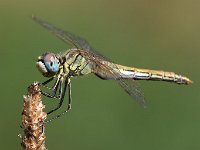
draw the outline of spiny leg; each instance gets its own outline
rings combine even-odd
[[[50,82],[55,78],[53,77],[49,79],[41,84],[41,85],[45,85]]]
[[[44,82],[40,84],[42,86],[50,90],[53,89],[45,85],[47,84],[53,80],[54,78],[55,77],[51,77],[51,78]]]
[[[61,107],[63,102],[66,90],[67,85],[68,85],[66,81],[68,80],[66,79],[65,78],[64,89],[65,90],[62,90],[63,78],[61,78],[59,84],[60,85],[59,89],[59,93],[58,98],[60,101],[58,105],[55,109],[52,110],[47,113],[48,115],[57,110]]]
[[[56,96],[56,94],[60,81],[60,77],[57,77],[55,82],[53,86],[51,87],[53,88],[50,88],[44,85],[46,84],[53,80],[53,77],[48,80],[42,83],[43,86],[51,90],[52,90],[53,94],[50,94],[46,92],[42,91],[41,93],[45,96],[49,97],[50,98],[54,98],[58,99],[60,98]]]
[[[68,87],[69,97],[69,101],[67,110],[66,110],[54,117],[49,120],[48,120],[44,123],[48,123],[62,116],[68,112],[71,108],[71,104],[72,100],[71,95],[71,85],[70,78],[67,78],[65,81],[65,91],[66,89],[66,84]],[[63,95],[64,97],[64,94]]]
[[[68,107],[67,111],[69,111],[71,109],[72,103],[71,90],[71,82],[69,77],[68,79],[68,83],[67,81],[68,87],[68,92],[69,96],[68,94],[69,98],[68,96],[69,100],[68,99],[69,103],[68,101]]]

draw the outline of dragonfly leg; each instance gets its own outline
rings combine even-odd
[[[44,122],[47,123],[48,123],[62,116],[68,112],[71,108],[71,104],[72,100],[71,95],[71,85],[70,78],[67,78],[65,81],[64,91],[63,92],[61,98],[62,96],[62,99],[57,108],[56,107],[53,111],[49,112],[51,113],[56,110],[60,108],[62,104],[66,89],[67,85],[68,87],[69,97],[69,101],[67,110],[66,110],[52,118]]]
[[[41,84],[44,85],[45,85],[50,82],[55,78],[53,77],[51,78],[46,81]]]
[[[46,92],[42,91],[41,93],[45,96],[49,97],[50,98],[54,98],[58,99],[60,98],[56,96],[56,94],[59,84],[61,84],[60,81],[62,79],[58,78],[57,78],[53,86],[51,87],[53,88],[50,88],[44,85],[46,84],[53,80],[53,77],[48,80],[42,83],[42,84],[44,87],[50,89],[48,90],[52,90],[52,94],[50,94]]]
[[[71,109],[72,103],[71,90],[71,82],[69,77],[68,79],[68,83],[67,81],[68,86],[67,84],[68,88],[69,99],[67,111],[69,111]]]
[[[40,84],[42,86],[48,89],[53,89],[45,85],[50,82],[55,78],[53,77],[51,78],[44,82]]]
[[[66,88],[68,84],[67,81],[68,83],[67,79],[65,79],[64,88],[65,89],[62,89],[63,79],[63,77],[60,81],[59,86],[60,84],[59,90],[59,94],[58,98],[60,101],[57,107],[47,113],[48,115],[57,110],[61,107],[63,102],[66,90]]]

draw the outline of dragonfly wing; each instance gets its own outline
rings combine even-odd
[[[100,72],[98,73],[103,74],[107,77],[104,79],[112,79],[118,82],[119,85],[134,99],[142,106],[145,107],[145,100],[144,95],[137,82],[133,79],[124,79],[121,74],[120,71],[117,66],[113,63],[112,63],[102,56],[98,56],[98,54],[88,51],[82,51],[82,55],[88,60],[94,63],[95,65],[94,69],[93,67],[94,72]],[[109,63],[106,63],[107,62]],[[109,64],[111,65],[108,65]]]
[[[84,39],[69,32],[63,30],[47,22],[36,16],[32,16],[32,19],[51,32],[55,35],[60,39],[66,43],[67,43],[79,49],[90,50],[92,49],[88,42]]]
[[[55,35],[60,39],[66,43],[78,49],[84,50],[86,51],[90,51],[90,53],[94,54],[92,55],[97,55],[99,58],[109,60],[109,59],[102,55],[91,47],[90,45],[85,39],[71,33],[63,30],[51,24],[46,21],[45,21],[39,17],[35,16],[32,16],[32,18],[36,23],[40,24],[40,25],[48,30]]]
[[[143,107],[146,107],[145,101],[144,94],[140,88],[140,87],[136,81],[132,79],[120,79],[118,82],[121,87],[132,97]]]

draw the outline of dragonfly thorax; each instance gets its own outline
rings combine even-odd
[[[59,60],[54,53],[44,53],[43,55],[38,57],[38,59],[36,63],[36,65],[38,69],[43,75],[43,76],[47,77],[51,77],[55,75],[57,72],[58,74],[60,64]]]
[[[65,75],[72,76],[77,76],[84,75],[88,74],[92,72],[93,64],[93,63],[88,61],[87,59],[82,56],[81,51],[83,50],[75,49],[71,49],[67,51],[67,53],[62,54],[60,57],[61,63],[62,61],[61,66],[63,66],[64,72]]]

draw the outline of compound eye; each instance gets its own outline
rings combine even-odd
[[[53,74],[57,73],[59,69],[59,65],[58,60],[55,55],[56,54],[50,53],[46,53],[48,54],[44,54],[43,59],[45,66],[48,71],[48,72]]]
[[[36,63],[36,65],[38,69],[43,75],[47,77],[51,77],[54,76],[57,72],[58,74],[59,68],[59,60],[54,53],[47,53],[43,54],[44,55],[38,57],[38,59]]]
[[[53,66],[53,62],[55,58],[53,57],[55,57],[53,53],[47,53],[43,55],[43,59],[44,63],[48,63],[46,62],[52,63]]]

